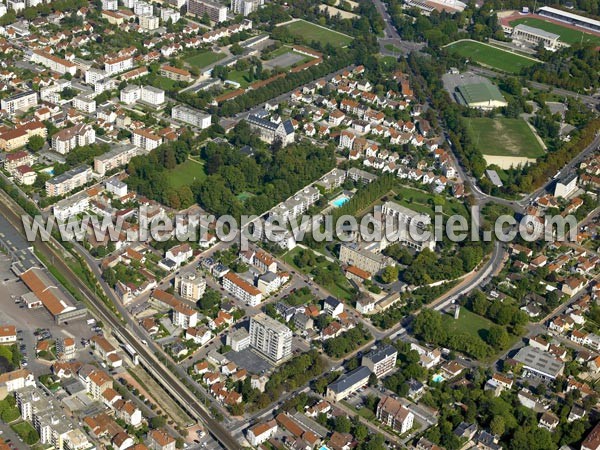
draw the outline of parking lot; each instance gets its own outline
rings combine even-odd
[[[50,314],[43,308],[28,309],[19,299],[30,290],[10,271],[10,259],[5,255],[0,255],[0,293],[0,297],[5,299],[0,314],[0,325],[15,325],[19,333],[19,344],[21,348],[21,352],[25,357],[23,365],[36,376],[48,372],[49,368],[48,362],[36,360],[35,353],[37,338],[34,334],[36,329],[47,329],[49,333],[49,339],[55,339],[59,337],[71,337],[75,339],[79,350],[81,350],[80,342],[82,337],[88,339],[94,334],[85,320],[79,320],[69,323],[67,327],[57,325]],[[86,362],[92,358],[87,352],[79,351],[78,357],[82,362]]]

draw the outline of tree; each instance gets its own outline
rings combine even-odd
[[[381,278],[384,283],[388,284],[398,280],[399,271],[397,267],[395,266],[389,266],[384,268],[381,274]]]
[[[166,419],[162,416],[155,416],[150,419],[150,423],[149,424],[152,429],[156,429],[164,427],[166,423]]]
[[[347,433],[351,432],[352,424],[350,420],[347,416],[338,416],[335,420],[334,426],[334,430],[340,433]]]
[[[501,416],[496,416],[491,420],[490,425],[490,429],[494,435],[501,436],[504,434],[505,430],[505,421],[503,417]]]
[[[486,339],[487,343],[496,349],[502,349],[509,345],[509,337],[507,332],[505,328],[497,325],[491,326]]]
[[[38,135],[34,135],[29,138],[27,145],[27,149],[33,152],[37,152],[41,150],[43,147],[45,143],[45,139]]]

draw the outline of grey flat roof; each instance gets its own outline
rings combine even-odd
[[[549,39],[556,40],[560,38],[561,37],[557,34],[552,33],[539,28],[532,27],[524,24],[519,24],[513,29],[518,30],[520,30],[533,34],[540,36],[542,36]]]
[[[532,370],[553,378],[557,377],[562,371],[564,367],[564,363],[558,360],[551,354],[535,347],[528,346],[523,348],[515,355],[514,359],[523,364],[525,368]]]
[[[360,367],[348,373],[343,375],[337,380],[327,387],[336,393],[342,392],[346,390],[350,387],[364,380],[368,380],[371,373],[371,370],[365,366],[360,366]]]
[[[395,354],[397,354],[397,350],[391,345],[387,345],[382,347],[381,347],[372,351],[365,355],[365,359],[366,358],[370,359],[373,363],[378,363]]]

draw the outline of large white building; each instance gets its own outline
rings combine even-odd
[[[139,152],[139,148],[133,145],[122,145],[114,147],[111,151],[94,158],[94,171],[102,176],[103,176],[110,171],[126,164],[135,156],[137,156]]]
[[[55,56],[51,54],[41,50],[33,50],[31,60],[32,62],[43,65],[51,70],[60,74],[70,73],[71,75],[75,75],[77,70],[77,66],[73,63],[64,59]]]
[[[179,293],[182,298],[192,301],[198,301],[204,294],[206,287],[206,281],[195,271],[190,271],[188,272],[182,272],[176,275],[174,283],[175,291]]]
[[[193,109],[183,105],[177,105],[172,108],[172,112],[171,114],[173,119],[181,121],[202,129],[208,128],[211,124],[211,116],[198,110]]]
[[[123,72],[133,68],[134,62],[133,57],[129,56],[122,56],[105,60],[104,65],[104,69],[108,76]]]
[[[261,291],[232,272],[228,272],[223,278],[222,282],[225,290],[229,292],[237,298],[250,306],[256,306],[261,303],[263,297]]]
[[[13,115],[19,111],[26,111],[30,108],[35,107],[38,103],[38,94],[34,91],[25,91],[0,100],[0,109],[6,111],[9,115]]]
[[[92,144],[95,142],[95,132],[92,126],[85,124],[79,124],[60,131],[52,136],[52,149],[56,152],[64,155],[68,153],[73,149],[77,147]]]
[[[431,224],[431,216],[410,209],[391,201],[382,204],[381,211],[384,217],[390,217],[394,219],[393,227],[397,230],[396,241],[406,246],[414,249],[420,251],[427,248],[433,251],[435,248],[435,240],[432,232],[428,237],[426,233]]]
[[[542,44],[546,50],[553,51],[565,45],[559,41],[560,36],[541,29],[522,24],[518,24],[513,29],[511,36],[512,39],[526,42],[535,45]]]
[[[228,8],[221,4],[206,0],[187,0],[187,10],[189,14],[193,14],[199,17],[203,17],[205,13],[208,15],[211,21],[218,23],[222,22],[227,20],[227,14]]]
[[[150,131],[143,129],[137,129],[133,131],[131,140],[133,145],[147,151],[153,150],[162,144],[162,138]]]
[[[362,361],[362,365],[367,367],[379,378],[386,375],[395,368],[397,357],[397,351],[392,345],[387,345],[371,351],[363,356]]]
[[[259,9],[264,4],[264,0],[233,0],[231,4],[231,8],[235,14],[242,14],[243,16],[247,16],[253,12]]]
[[[86,113],[94,113],[96,110],[96,102],[92,96],[86,95],[77,95],[73,100],[73,106],[77,109]]]
[[[378,404],[376,414],[378,420],[402,435],[412,429],[414,421],[414,414],[410,411],[397,400],[386,395]]]
[[[292,355],[292,332],[288,327],[263,313],[260,313],[251,318],[250,325],[250,346],[256,350],[274,363],[278,363]]]

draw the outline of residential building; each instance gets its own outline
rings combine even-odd
[[[150,31],[155,30],[159,28],[160,22],[160,18],[152,15],[141,15],[140,17],[139,15],[139,20],[140,28],[145,31]]]
[[[95,142],[95,132],[92,126],[87,124],[82,123],[66,129],[62,129],[52,136],[52,149],[56,152],[64,155],[68,153],[73,149],[80,146],[84,146],[92,144]]]
[[[28,110],[38,104],[38,94],[34,91],[25,91],[0,100],[0,109],[6,112],[11,116],[18,112],[23,112]]]
[[[361,248],[360,244],[355,243],[351,244],[342,244],[340,248],[340,254],[339,259],[342,264],[351,265],[357,267],[362,270],[373,274],[377,273],[386,267],[395,265],[395,261],[388,257],[379,253],[375,253],[369,250]]]
[[[29,386],[35,386],[35,377],[28,371],[24,369],[18,369],[13,371],[0,374],[0,399],[4,399],[9,394]]]
[[[292,332],[288,327],[263,313],[259,313],[250,319],[250,346],[254,349],[273,362],[278,363],[290,357],[292,353]]]
[[[264,0],[233,0],[231,5],[232,11],[236,14],[242,14],[243,16],[247,16],[253,12],[257,11],[260,7],[264,5]]]
[[[323,312],[331,317],[336,318],[342,314],[344,310],[344,304],[340,301],[331,296],[329,296],[324,300],[323,305]]]
[[[272,209],[270,216],[284,221],[290,219],[295,218],[307,212],[309,208],[317,202],[321,195],[318,189],[313,186],[309,186],[298,192],[292,197],[281,203]],[[265,226],[271,226],[268,222]]]
[[[77,70],[77,66],[72,62],[66,60],[55,56],[42,50],[33,50],[31,60],[34,63],[40,64],[44,66],[57,73],[62,74],[68,73],[74,76]]]
[[[250,345],[250,336],[248,332],[245,328],[240,328],[230,332],[226,338],[226,343],[231,347],[233,351],[239,352],[249,347]]]
[[[127,164],[133,157],[138,155],[140,149],[134,145],[118,145],[113,147],[110,151],[94,158],[94,171],[100,175],[103,176],[110,171],[118,168]]]
[[[327,387],[326,398],[333,401],[338,401],[342,400],[362,387],[367,386],[369,378],[372,372],[368,367],[360,366],[360,367],[343,375]]]
[[[190,72],[184,69],[181,69],[167,65],[163,65],[160,69],[160,75],[176,81],[188,82],[192,81],[192,76]]]
[[[84,112],[89,114],[96,112],[96,102],[92,96],[82,94],[77,96],[73,100],[73,105],[76,109]]]
[[[393,218],[393,228],[396,234],[393,238],[393,242],[397,241],[403,245],[421,252],[425,247],[432,251],[435,249],[435,240],[432,233],[428,230],[431,224],[431,217],[426,214],[420,213],[398,204],[392,201],[387,201],[381,207],[381,211],[384,216]]]
[[[67,361],[74,359],[76,355],[76,344],[74,339],[70,337],[61,337],[56,340],[56,349],[59,359]]]
[[[210,1],[202,0],[187,0],[187,9],[188,13],[202,18],[206,13],[211,21],[218,23],[223,22],[227,20],[227,13],[228,9],[224,5]]]
[[[20,184],[29,186],[34,184],[37,178],[37,174],[31,167],[27,165],[17,167],[13,172],[13,175],[16,182]]]
[[[93,369],[90,373],[86,374],[83,380],[86,387],[87,393],[95,400],[102,400],[102,395],[106,389],[112,388],[113,384],[111,377],[107,373],[100,369]]]
[[[137,129],[133,131],[131,140],[133,145],[146,151],[150,151],[156,148],[163,143],[163,138],[146,129]]]
[[[132,104],[138,101],[141,97],[141,90],[140,86],[136,85],[128,85],[120,91],[120,101],[126,104]]]
[[[211,124],[211,116],[198,110],[182,105],[177,105],[172,108],[171,115],[173,119],[178,120],[199,128],[202,129],[208,128]]]
[[[7,154],[4,160],[4,169],[10,173],[12,173],[17,167],[25,165],[30,165],[34,164],[35,160],[35,156],[27,151],[24,150],[16,152]]]
[[[263,299],[261,291],[232,272],[229,272],[223,276],[222,282],[224,289],[236,297],[250,306],[256,306],[261,303],[262,299]]]
[[[140,100],[151,105],[155,106],[159,106],[165,103],[165,91],[161,89],[148,85],[146,85],[141,87],[141,95]]]
[[[581,444],[581,450],[600,450],[600,423],[599,421],[589,433],[586,437]]]
[[[247,430],[247,438],[249,443],[254,447],[258,447],[263,443],[267,441],[277,432],[278,428],[276,420],[272,420],[267,422],[256,425]]]
[[[154,429],[148,433],[148,446],[150,450],[176,450],[176,439],[172,436],[164,429]]]
[[[39,136],[46,139],[47,134],[47,130],[44,124],[38,121],[33,121],[8,130],[0,133],[0,149],[9,152],[26,145],[32,136]]]
[[[250,126],[251,129],[258,132],[260,139],[268,143],[280,142],[283,147],[295,141],[295,130],[290,120],[287,120],[280,123],[276,123],[253,114],[248,116],[246,120]]]
[[[17,331],[15,325],[7,325],[5,326],[0,326],[0,345],[11,345],[17,342]]]
[[[191,271],[187,272],[183,272],[176,275],[174,282],[175,291],[178,292],[181,297],[187,300],[194,301],[198,301],[204,294],[206,287],[206,281],[195,271]]]
[[[572,195],[577,189],[578,176],[579,175],[575,174],[570,176],[565,179],[556,182],[554,192],[554,196],[558,198],[566,198]]]
[[[395,368],[397,357],[397,351],[392,345],[386,345],[371,351],[362,357],[362,365],[367,367],[379,378],[385,376]]]
[[[49,197],[62,196],[78,188],[83,186],[92,180],[92,171],[90,167],[82,165],[68,171],[47,181],[45,185],[46,192]]]
[[[173,308],[172,321],[174,326],[179,327],[183,329],[187,329],[191,327],[195,327],[198,322],[198,312],[180,302],[175,304]]]
[[[132,69],[134,65],[134,60],[132,56],[120,56],[119,57],[106,59],[104,63],[104,71],[110,76]]]
[[[378,402],[376,414],[378,420],[395,430],[400,434],[403,434],[412,429],[414,420],[414,414],[410,411],[397,400],[388,396],[386,396]]]

